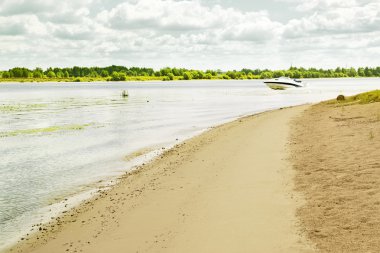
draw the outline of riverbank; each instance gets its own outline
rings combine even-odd
[[[380,246],[380,151],[380,90],[346,98],[341,97],[341,102],[330,101],[311,106],[298,118],[292,124],[293,131],[291,149],[293,154],[291,159],[294,164],[296,190],[302,193],[305,198],[306,202],[297,212],[303,231],[321,252],[380,252]]]
[[[109,77],[104,78],[102,77],[80,77],[58,78],[0,78],[0,84],[9,84],[13,83],[17,84],[24,83],[30,84],[31,83],[104,83],[112,83],[135,82],[158,82],[162,81],[166,82],[181,81],[243,81],[253,81],[258,80],[263,81],[272,78],[268,77],[264,78],[257,76],[253,76],[249,78],[246,77],[242,78],[232,78],[223,74],[222,76],[214,76],[207,78],[193,78],[185,79],[180,76],[176,76],[171,79],[166,76],[128,76],[122,80],[113,80]],[[365,79],[380,79],[376,76],[369,77],[359,76],[351,77],[345,76],[347,77],[323,77],[319,78],[307,77],[303,78],[303,80],[317,80],[315,81],[326,79],[356,79],[360,80]]]
[[[124,80],[113,80],[109,77],[79,77],[57,78],[0,78],[0,84],[3,83],[57,83],[55,82],[61,83],[65,83],[70,82],[68,83],[85,82],[112,82],[110,83],[123,81],[127,82],[128,81],[134,82],[135,81],[145,82],[154,81],[164,81],[163,77],[147,76],[132,76],[130,77],[129,77]]]
[[[26,238],[15,247],[12,252],[203,252],[313,252],[312,248],[297,228],[296,211],[304,201],[293,191],[292,172],[286,147],[290,131],[289,121],[303,111],[307,107],[296,107],[288,109],[274,111],[244,118],[215,128],[189,140],[164,153],[161,157],[122,178],[115,187],[45,226],[41,226],[38,233]]]

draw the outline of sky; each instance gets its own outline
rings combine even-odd
[[[147,67],[158,69],[166,66],[199,69],[219,69],[226,70],[248,68],[286,69],[292,66],[325,68],[371,66],[380,66],[380,0],[173,0],[0,0],[0,69],[7,69],[18,66],[31,68],[40,67],[100,66],[117,65]]]

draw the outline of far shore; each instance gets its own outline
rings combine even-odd
[[[177,68],[165,67],[158,70],[148,67],[132,67],[111,65],[102,67],[93,66],[91,67],[80,66],[66,67],[61,68],[57,67],[50,67],[46,69],[38,68],[30,69],[23,67],[15,67],[8,70],[0,70],[0,81],[16,81],[18,82],[37,81],[41,82],[48,81],[90,82],[95,81],[146,81],[153,80],[164,81],[187,80],[237,80],[268,79],[283,77],[287,77],[295,79],[342,78],[371,77],[380,77],[380,67],[360,67],[356,68],[350,67],[337,67],[334,69],[326,69],[311,67],[308,68],[291,66],[289,69],[277,69],[273,70],[267,69],[254,69],[244,68],[240,70],[232,70],[210,69],[206,70],[198,69]]]
[[[134,77],[128,77],[124,80],[120,80],[116,81],[105,78],[92,78],[88,77],[70,78],[41,78],[37,79],[31,78],[16,78],[6,79],[0,78],[0,84],[12,83],[16,83],[20,84],[25,83],[27,84],[32,83],[93,83],[95,82],[108,83],[137,82],[163,82],[184,81],[229,81],[238,80],[242,81],[259,80],[267,80],[258,77],[252,78],[239,78],[235,79],[233,78],[217,77],[202,79],[192,79],[186,80],[179,77],[175,77],[171,80],[169,80],[164,77],[149,77],[138,76]],[[379,79],[380,77],[333,77],[311,78],[301,78],[304,79],[316,80],[333,79],[369,79],[367,78]]]

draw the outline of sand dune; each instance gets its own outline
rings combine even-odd
[[[311,107],[300,117],[293,122],[292,160],[296,171],[295,183],[297,190],[303,193],[306,199],[305,205],[299,210],[298,214],[303,226],[303,230],[316,245],[321,252],[380,252],[380,103],[347,105],[342,105],[323,103]]]

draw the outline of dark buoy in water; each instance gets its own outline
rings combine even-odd
[[[125,97],[129,97],[128,91],[124,90],[123,91],[121,95],[121,96],[125,98]]]

